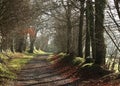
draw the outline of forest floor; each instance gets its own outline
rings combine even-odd
[[[20,72],[17,73],[17,78],[12,86],[120,86],[120,79],[116,80],[109,81],[109,77],[110,78],[114,79],[112,78],[114,77],[112,73],[111,77],[110,75],[105,77],[105,78],[98,79],[92,80],[93,79],[86,81],[79,81],[82,79],[77,78],[76,77],[74,81],[73,78],[67,77],[62,76],[66,74],[64,73],[70,70],[69,69],[65,71],[61,72],[60,71],[64,69],[58,68],[54,68],[52,67],[50,62],[46,60],[48,56],[46,55],[39,55],[37,56],[30,61],[22,68]],[[92,76],[94,76],[93,74]],[[87,77],[89,77],[88,75]],[[107,81],[109,82],[106,82]]]
[[[14,86],[58,86],[62,85],[61,86],[67,83],[69,83],[72,81],[68,78],[62,77],[57,71],[56,73],[57,69],[53,69],[51,66],[51,64],[45,59],[49,56],[37,56],[34,58],[25,65],[27,66],[23,66],[25,67],[17,74],[17,79],[14,84]]]

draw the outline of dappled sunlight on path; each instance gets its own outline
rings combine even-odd
[[[50,63],[46,61],[47,56],[38,56],[36,57],[26,64],[26,66],[17,74],[18,76],[17,80],[15,81],[14,86],[58,86],[62,85],[61,86],[67,83],[70,83],[71,81],[70,77],[68,76],[69,77],[65,77],[61,76],[61,73],[63,72],[58,72],[61,70],[58,68],[56,69],[52,68]]]

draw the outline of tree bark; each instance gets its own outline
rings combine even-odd
[[[85,57],[86,59],[89,55],[90,57],[90,11],[92,10],[89,10],[90,5],[88,4],[90,4],[89,1],[90,0],[87,0],[86,5],[86,36],[85,49]]]
[[[115,7],[117,11],[117,12],[120,20],[120,10],[119,6],[120,0],[114,0]]]
[[[106,49],[106,47],[104,39],[104,25],[103,27],[104,19],[104,11],[106,3],[106,0],[95,0],[95,36],[96,50],[95,64],[102,65],[106,64],[105,63]]]
[[[84,13],[84,6],[85,0],[81,0],[80,3],[81,6],[80,11],[80,15],[79,22],[79,26],[78,39],[78,55],[76,56],[83,57],[83,47],[82,43],[83,31],[83,27]]]
[[[36,38],[37,32],[36,30],[34,35],[30,35],[30,50],[28,51],[29,53],[33,53],[34,49],[34,45]]]
[[[22,53],[23,51],[24,38],[23,37],[19,39],[20,40],[15,42],[19,42],[18,43],[17,47],[16,52],[18,52]]]
[[[95,55],[96,57],[95,53],[96,55],[95,49],[96,51],[95,47],[96,49],[95,40],[95,27],[94,29],[95,25],[94,18],[95,20],[94,14],[94,10],[92,2],[92,0],[89,0],[88,4],[89,2],[89,9],[90,11],[89,16],[90,20],[89,21],[90,25],[89,23],[90,27],[90,38],[91,42],[92,54],[93,59],[95,59]]]
[[[33,53],[34,49],[34,45],[35,39],[32,39],[30,42],[30,48],[29,53]]]
[[[68,0],[67,3],[66,13],[67,23],[67,54],[72,53],[71,48],[71,37],[72,33],[71,32],[72,28],[71,21],[71,10],[70,1]]]

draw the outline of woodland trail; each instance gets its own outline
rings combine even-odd
[[[52,65],[45,59],[49,56],[42,55],[44,56],[39,56],[41,55],[37,56],[27,63],[23,69],[17,74],[18,76],[17,75],[17,80],[15,81],[14,86],[77,86],[73,84],[75,83],[69,84],[67,84],[71,82],[70,78],[66,78],[60,75],[62,74],[56,71],[58,71],[57,69],[59,68],[54,69],[50,66]]]

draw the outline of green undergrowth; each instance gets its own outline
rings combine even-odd
[[[7,55],[3,53],[5,52],[1,53],[0,54],[0,86],[6,86],[3,84],[7,83],[8,80],[12,80],[15,79],[15,74],[10,70],[9,65],[9,61],[10,57],[9,56],[5,56]]]
[[[120,81],[120,74],[115,75],[113,74],[114,72],[103,68],[103,67],[94,63],[95,62],[91,60],[93,59],[87,59],[79,57],[74,57],[70,55],[64,53],[60,53],[60,54],[51,55],[46,59],[52,63],[52,66],[50,67],[57,68],[61,68],[61,70],[62,70],[68,75],[74,76],[74,79],[79,77],[79,80],[82,82],[87,81],[85,82],[93,81],[97,82],[98,81],[103,81],[104,83],[109,82],[113,80],[119,79]],[[111,86],[113,85],[108,84],[110,85],[101,85],[101,84],[98,86]],[[68,68],[67,71],[65,71],[62,69],[66,69],[64,68]],[[92,86],[96,86],[96,84],[94,85],[90,85]],[[86,86],[91,86],[89,85],[83,85]],[[118,86],[119,85],[115,85],[113,86]],[[111,77],[116,77],[114,78]]]
[[[16,73],[21,70],[22,67],[36,55],[36,54],[22,53],[18,53],[14,52],[16,53],[8,52],[2,52],[4,53],[0,53],[0,86],[2,85],[3,86],[8,86],[4,84],[6,83],[4,82],[10,81],[16,79]]]
[[[74,64],[72,65],[78,66],[76,65],[80,65],[80,64],[85,62],[85,59],[80,57],[75,57],[72,62]]]
[[[42,54],[44,55],[45,54],[51,54],[53,53],[44,52],[46,51],[34,49],[34,53],[37,54],[43,55]]]
[[[34,54],[30,54],[26,53],[22,55],[22,57],[18,58],[16,58],[12,59],[9,63],[9,65],[14,71],[18,71],[29,61],[36,55]]]
[[[78,57],[74,57],[70,55],[62,53],[55,55],[51,55],[47,60],[51,62],[55,68],[58,67],[63,67],[67,66],[68,67],[72,67],[74,72],[75,70],[77,75],[78,76],[74,75],[77,77],[79,76],[80,79],[84,81],[85,80],[94,79],[94,80],[102,77],[111,73],[112,73],[111,71],[107,70],[96,64],[95,64],[91,61],[85,60],[85,58]],[[71,72],[68,73],[72,73],[71,70],[67,70]]]
[[[2,78],[9,79],[14,79],[15,78],[15,74],[14,73],[10,71],[9,67],[5,65],[0,63],[0,76],[2,80]]]
[[[57,62],[59,63],[63,63],[63,65],[66,64],[70,65],[77,66],[85,62],[85,59],[80,57],[75,57],[68,55],[70,54],[61,53],[56,55],[51,55],[46,59],[49,61],[53,64]],[[86,65],[88,65],[87,63]]]
[[[93,61],[89,61],[91,62],[86,61],[86,59],[81,57],[74,57],[68,54],[62,53],[59,54],[51,55],[46,59],[49,61],[53,64],[55,65],[58,64],[67,65],[65,64],[73,66],[79,66],[80,68],[78,69],[85,68],[87,67],[89,70],[89,68],[93,68],[95,64],[94,65]],[[98,67],[97,65],[96,69]]]
[[[91,66],[95,64],[91,61],[89,62],[85,60],[87,59],[80,57],[75,57],[65,53],[58,53],[60,54],[50,55],[47,59],[50,63],[55,64],[60,63],[61,64],[62,62],[63,66],[65,64],[75,66],[80,66],[82,69],[82,67]]]

